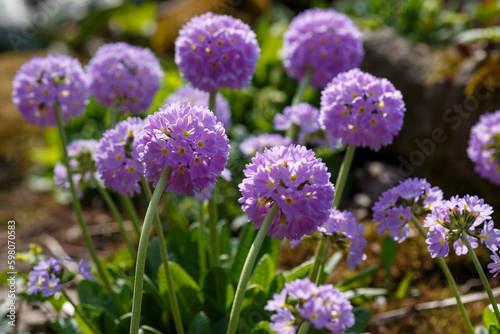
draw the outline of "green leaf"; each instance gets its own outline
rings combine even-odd
[[[328,275],[330,273],[333,271],[341,260],[343,256],[343,254],[341,251],[337,251],[327,260],[324,266],[324,273]]]
[[[289,271],[285,272],[284,274],[285,280],[286,282],[290,282],[296,279],[300,279],[306,277],[312,268],[314,263],[314,259],[311,259],[307,261],[302,263],[298,266]]]
[[[386,287],[389,291],[391,287],[391,269],[394,264],[396,256],[397,248],[396,242],[389,236],[385,236],[382,242],[381,257],[383,266],[385,270],[385,276]]]
[[[343,282],[337,285],[337,289],[338,288],[342,291],[349,290],[347,289],[352,288],[358,285],[363,281],[371,276],[377,271],[379,267],[377,265],[373,265],[371,266],[366,268],[355,275],[349,278]]]
[[[199,268],[200,270],[199,261],[198,246],[196,241],[197,237],[197,233],[193,233],[177,225],[170,228],[167,238],[167,244],[169,247],[169,255],[172,254],[176,256],[169,260],[183,265],[182,266],[190,275],[194,280],[199,281]]]
[[[146,275],[150,277],[154,281],[156,281],[158,269],[162,262],[159,245],[159,241],[156,235],[149,240],[147,253],[146,256],[146,260],[145,271]]]
[[[196,282],[191,277],[180,265],[179,265],[170,261],[169,266],[175,290],[182,319],[185,325],[189,325],[190,321],[194,318],[195,314],[202,310],[202,305],[199,297],[200,289]],[[158,284],[160,293],[162,297],[168,300],[168,289],[163,265],[161,265],[158,271]]]
[[[105,311],[110,314],[113,318],[117,318],[121,315],[118,309],[112,300],[111,294],[107,291],[105,287],[96,281],[86,280],[82,280],[77,286],[77,290],[79,299],[81,305],[88,305],[100,310]]]
[[[268,299],[271,299],[273,294],[276,293],[280,292],[283,288],[285,283],[285,279],[283,274],[281,273],[277,273],[279,274],[276,274],[271,283],[268,293]]]
[[[85,334],[80,329],[77,322],[74,318],[59,318],[49,323],[50,328],[57,332],[57,333],[66,334]]]
[[[250,285],[245,292],[245,295],[240,316],[239,327],[239,333],[250,333],[252,329],[258,323],[264,320],[269,319],[267,313],[263,310],[265,305],[267,304],[268,298],[267,294],[261,289],[259,285]]]
[[[270,286],[275,274],[275,267],[271,258],[269,254],[265,254],[258,262],[251,278],[249,285],[259,285],[266,294],[269,290]]]
[[[198,312],[195,316],[191,323],[187,332],[187,334],[210,334],[211,332],[210,327],[210,323],[207,316],[204,312]]]
[[[269,327],[269,321],[262,321],[258,323],[257,324],[252,330],[251,334],[270,334],[275,333]]]
[[[163,332],[154,328],[150,326],[144,325],[143,324],[140,328],[144,334],[163,334]]]
[[[406,295],[410,285],[414,272],[408,272],[405,276],[401,281],[397,289],[395,294],[395,298],[398,300],[402,300]]]
[[[225,316],[234,299],[234,290],[227,272],[218,267],[213,267],[207,274],[203,286],[203,293],[204,309],[209,318],[214,322],[216,322]]]
[[[225,222],[221,223],[220,222],[218,226],[219,228],[219,238],[220,254],[228,254],[228,256],[231,252],[231,233],[228,224]]]
[[[252,224],[247,224],[244,228],[242,233],[240,237],[235,256],[232,262],[230,273],[231,273],[231,277],[234,283],[237,284],[244,264],[248,253],[256,234],[256,230],[250,225]]]
[[[500,328],[492,324],[492,325],[489,326],[489,334],[500,334]]]
[[[497,327],[500,327],[497,319],[496,318],[496,317],[491,304],[484,309],[483,314],[483,322],[486,328],[490,328],[491,325],[493,325]]]
[[[350,333],[348,332],[362,333],[368,325],[370,321],[371,317],[371,313],[369,309],[362,307],[353,307],[353,312],[355,316],[355,325],[345,330],[345,332]]]

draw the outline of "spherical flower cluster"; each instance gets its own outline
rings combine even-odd
[[[396,186],[384,192],[373,206],[373,213],[374,222],[378,224],[376,228],[379,234],[389,231],[391,237],[396,241],[400,243],[404,241],[409,235],[410,231],[407,223],[411,218],[412,213],[416,215],[431,211],[435,206],[441,203],[443,196],[442,191],[437,187],[433,187],[424,179],[415,178],[402,181]]]
[[[271,148],[277,146],[287,146],[291,144],[290,138],[281,136],[280,134],[269,134],[265,133],[258,136],[254,136],[252,135],[240,143],[239,147],[241,151],[245,156],[249,157],[253,157],[257,152],[262,153],[265,148]]]
[[[125,196],[132,196],[136,193],[141,193],[141,189],[139,185],[140,178],[144,173],[144,167],[139,161],[139,155],[137,151],[139,133],[143,130],[144,122],[141,118],[136,117],[132,117],[120,122],[112,129],[107,130],[99,142],[95,150],[95,158],[97,169],[106,186],[110,187],[115,191]]]
[[[453,197],[449,200],[443,201],[434,207],[432,211],[424,220],[424,226],[429,227],[428,238],[426,241],[428,245],[428,249],[432,257],[443,257],[449,255],[449,244],[452,244],[456,254],[460,256],[466,254],[468,250],[462,239],[462,234],[465,233],[473,248],[478,248],[478,238],[489,249],[494,252],[500,247],[500,230],[495,228],[493,221],[490,221],[493,211],[492,207],[476,196],[471,196],[467,195],[462,198],[458,196]]]
[[[177,102],[166,106],[145,119],[144,128],[140,135],[137,150],[145,168],[145,176],[148,181],[154,181],[155,188],[162,173],[169,165],[172,169],[172,173],[166,185],[165,190],[184,194],[192,194],[196,192],[201,192],[217,181],[215,177],[221,174],[228,160],[229,141],[226,135],[224,127],[207,107]]]
[[[51,258],[39,262],[28,275],[28,287],[27,292],[30,294],[36,294],[40,291],[44,297],[48,297],[60,291],[62,287],[61,282],[63,275],[64,268],[61,264],[73,262],[73,260],[63,258],[59,259]],[[92,280],[93,276],[90,272],[90,264],[81,259],[78,264],[79,273],[86,279]]]
[[[402,126],[405,110],[401,92],[395,89],[393,85],[386,79],[380,79],[357,69],[353,69],[334,78],[322,92],[320,114],[320,121],[328,136],[332,139],[341,139],[344,144],[356,146],[369,147],[377,152],[381,147],[389,144],[393,141],[393,137],[398,134]]]
[[[300,81],[307,71],[311,71],[310,85],[316,88],[325,87],[337,74],[360,66],[364,56],[362,37],[358,28],[347,16],[332,9],[310,9],[300,14],[292,20],[288,29],[285,33],[283,43],[284,65],[289,75]]]
[[[297,139],[298,143],[303,143],[308,135],[320,130],[319,115],[319,110],[313,106],[307,103],[301,103],[296,105],[286,107],[281,114],[276,114],[274,121],[274,128],[277,130],[286,130],[295,125],[300,128]]]
[[[479,122],[472,127],[469,141],[469,145],[467,149],[467,153],[469,157],[475,164],[475,170],[483,177],[489,180],[495,184],[500,185],[500,110],[493,113],[488,113],[481,115]]]
[[[54,54],[46,57],[34,57],[23,65],[16,74],[13,83],[12,101],[16,105],[27,122],[42,127],[57,125],[54,108],[58,107],[63,123],[69,123],[70,117],[78,117],[85,111],[85,107],[88,102],[87,96],[88,90],[88,80],[78,60],[69,56]]]
[[[281,292],[273,295],[273,299],[268,301],[264,309],[271,312],[277,312],[271,316],[270,329],[279,334],[294,334],[302,323],[308,322],[315,328],[319,330],[325,330],[331,333],[343,333],[346,328],[353,326],[355,322],[355,318],[352,305],[349,300],[344,297],[340,291],[330,284],[318,286],[307,278],[295,280],[286,284]]]
[[[190,102],[193,104],[208,107],[209,97],[209,93],[195,88],[188,84],[188,85],[183,86],[173,93],[166,98],[165,103],[169,104],[178,101],[187,103]],[[225,98],[219,93],[216,94],[215,111],[215,115],[219,121],[223,123],[227,133],[231,127],[231,111],[230,106],[226,98]]]
[[[94,158],[95,149],[98,144],[98,140],[73,140],[67,147],[69,162],[73,178],[73,182],[76,188],[78,196],[81,197],[87,182],[93,178],[97,179],[101,178],[99,174],[96,170]],[[71,190],[66,167],[62,163],[58,162],[54,168],[54,181],[68,190]]]
[[[113,108],[123,114],[127,112],[134,114],[140,113],[149,107],[155,94],[159,88],[160,83],[164,73],[156,56],[148,49],[130,45],[123,42],[106,44],[99,48],[90,61],[87,67],[91,82],[89,87],[91,95],[94,95],[99,103],[109,108]]]
[[[194,87],[206,91],[213,91],[222,88],[241,89],[247,86],[255,71],[260,52],[255,33],[251,30],[249,26],[238,19],[225,15],[217,15],[210,12],[194,17],[180,30],[179,35],[175,42],[175,62],[179,66],[181,73]]]
[[[277,205],[280,209],[274,218],[268,233],[273,238],[279,238],[298,239],[305,235],[309,235],[327,220],[333,199],[334,187],[329,180],[330,174],[321,159],[315,158],[313,151],[298,145],[291,145],[287,147],[280,146],[265,150],[263,154],[258,153],[252,160],[252,164],[247,164],[244,173],[245,177],[239,187],[243,197],[238,200],[242,205],[242,210],[246,212],[250,221],[254,223],[254,228],[260,228],[271,205]]]

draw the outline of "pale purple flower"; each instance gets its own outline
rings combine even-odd
[[[493,253],[490,257],[493,262],[488,264],[488,268],[490,269],[490,273],[494,273],[494,277],[496,277],[500,271],[500,258],[496,252],[493,252]]]
[[[265,148],[271,148],[277,146],[287,146],[291,144],[290,138],[281,136],[280,134],[269,134],[265,133],[257,136],[250,135],[246,140],[242,141],[239,147],[241,151],[245,156],[249,157],[253,157],[258,152],[263,153]]]
[[[69,56],[54,54],[50,54],[45,57],[34,57],[23,65],[17,72],[13,82],[12,100],[28,123],[42,127],[53,126],[57,125],[54,109],[57,105],[63,122],[68,123],[71,117],[78,117],[82,115],[88,102],[88,80],[78,60]]]
[[[193,104],[208,107],[209,97],[209,92],[200,90],[188,84],[181,87],[176,91],[168,96],[165,101],[165,104],[169,104],[178,101],[187,103],[190,102]],[[216,94],[215,111],[215,115],[219,121],[223,123],[227,133],[231,127],[232,122],[231,119],[231,111],[230,106],[226,98],[225,98],[219,93]]]
[[[270,328],[278,333],[295,333],[297,328],[305,322],[309,322],[316,329],[325,331],[326,330],[332,333],[342,333],[345,329],[354,325],[355,321],[352,304],[344,297],[340,291],[330,284],[318,286],[307,278],[295,280],[286,284],[280,293],[273,295],[273,299],[268,301],[264,309],[268,311],[277,312],[271,316]]]
[[[141,188],[139,184],[141,176],[144,174],[144,166],[138,161],[139,157],[137,150],[138,140],[139,135],[143,128],[144,122],[140,117],[131,117],[116,124],[114,128],[105,131],[95,150],[95,158],[97,169],[106,186],[110,187],[115,191],[125,196],[132,196],[136,193],[141,193]]]
[[[169,165],[172,169],[172,173],[166,185],[165,190],[184,194],[191,194],[203,191],[216,182],[216,177],[222,173],[228,160],[229,141],[226,135],[223,124],[217,120],[213,113],[207,107],[177,102],[165,106],[145,119],[144,128],[139,137],[137,148],[140,160],[144,164],[146,181],[153,181],[155,187],[162,173]]]
[[[184,77],[195,87],[204,91],[214,91],[222,88],[241,89],[247,86],[255,71],[260,52],[255,33],[251,30],[249,26],[238,19],[227,15],[219,15],[209,12],[202,15],[193,17],[180,31],[175,43],[175,61]]]
[[[75,140],[67,146],[67,151],[69,160],[69,164],[72,172],[73,180],[78,196],[82,197],[85,188],[90,179],[95,178],[99,180],[100,176],[95,166],[95,151],[98,141],[96,140]],[[58,162],[54,168],[54,182],[64,187],[65,189],[70,190],[70,185],[66,168],[62,163]]]
[[[323,87],[338,74],[361,65],[364,55],[362,36],[358,28],[345,14],[339,13],[332,9],[323,9],[314,8],[305,11],[294,18],[284,35],[283,45],[284,65],[289,75],[300,81],[307,71],[311,71],[310,85],[318,89]]]
[[[448,255],[449,251],[448,241],[447,236],[446,229],[441,226],[436,226],[434,229],[428,232],[428,236],[425,242],[429,245],[428,250],[433,258],[438,257],[443,257]]]
[[[388,231],[393,239],[401,244],[409,235],[410,231],[407,223],[411,218],[411,214],[418,215],[426,212],[430,212],[436,205],[440,204],[443,196],[442,191],[437,187],[432,187],[425,179],[413,178],[402,181],[396,186],[384,192],[373,206],[373,215],[374,221],[377,225],[376,229],[379,234]]]
[[[453,247],[457,255],[466,255],[468,251],[466,246],[461,239],[464,232],[471,243],[472,248],[476,248],[479,246],[478,239],[485,244],[487,248],[494,252],[500,247],[500,230],[494,228],[494,224],[491,220],[491,215],[493,211],[492,207],[476,196],[471,196],[467,195],[462,198],[455,196],[448,200],[443,201],[434,207],[430,214],[428,214],[424,221],[424,226],[429,228],[428,238],[433,240],[428,249],[433,257],[440,253],[445,254],[444,247],[449,247],[447,243],[453,243]],[[439,245],[438,241],[442,239],[447,241]]]
[[[59,273],[61,272],[61,268],[59,259],[56,259],[52,257],[48,258],[50,259],[45,260],[41,260],[37,265],[33,267],[33,270],[38,271],[42,271],[44,270],[50,272]]]
[[[259,153],[253,158],[251,164],[247,164],[244,173],[246,177],[239,186],[242,196],[239,201],[242,205],[242,210],[246,212],[250,222],[254,222],[254,228],[260,228],[271,205],[278,205],[280,209],[273,220],[267,235],[280,238],[297,239],[314,231],[328,219],[333,197],[334,188],[329,180],[330,174],[321,159],[315,158],[313,151],[298,145],[291,145],[287,147],[279,146],[264,150],[263,154]]]
[[[393,85],[386,79],[381,79],[357,69],[352,69],[335,77],[322,92],[320,114],[320,123],[331,141],[340,139],[343,144],[361,147],[369,147],[376,152],[383,146],[390,144],[401,129],[405,112],[405,107],[401,92],[395,89]]]
[[[475,164],[475,170],[480,176],[489,180],[495,184],[500,185],[500,109],[492,113],[486,113],[480,116],[479,122],[472,127],[471,130],[467,153],[469,157]]]
[[[97,102],[109,108],[113,108],[122,114],[126,113],[139,114],[149,107],[155,94],[159,88],[161,80],[164,74],[161,68],[159,61],[150,49],[133,46],[123,42],[106,44],[100,47],[89,62],[87,69],[91,81],[89,89],[91,94],[96,97]]]
[[[91,267],[89,263],[90,262],[85,262],[83,258],[78,262],[78,270],[81,275],[86,279],[89,280],[93,280],[93,275],[91,272]]]

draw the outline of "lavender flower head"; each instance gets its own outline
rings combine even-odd
[[[62,287],[61,283],[61,279],[63,275],[63,268],[62,264],[73,262],[73,260],[64,258],[58,259],[52,257],[50,258],[39,262],[28,275],[28,287],[27,292],[30,294],[36,294],[40,291],[44,297],[48,297],[60,291]],[[90,273],[90,267],[88,263],[84,262],[82,258],[79,263],[79,273],[83,275],[87,279],[91,279],[94,277]],[[80,270],[80,265],[83,270]]]
[[[226,135],[224,127],[207,107],[178,102],[165,106],[145,119],[144,128],[139,137],[137,151],[145,169],[145,174],[147,181],[153,181],[155,187],[163,172],[169,165],[173,170],[164,190],[185,194],[192,194],[196,192],[201,192],[216,182],[216,177],[222,173],[228,159],[229,141]]]
[[[193,17],[180,31],[175,43],[175,62],[179,67],[183,76],[195,87],[204,91],[214,91],[222,88],[241,89],[247,86],[255,71],[260,52],[255,33],[251,30],[249,26],[238,19],[225,15],[219,15],[209,12],[202,15]]]
[[[331,140],[340,139],[345,144],[370,148],[377,152],[381,147],[392,143],[393,137],[399,133],[403,123],[405,108],[401,92],[395,89],[393,85],[386,79],[377,78],[358,69],[353,69],[334,78],[322,92],[320,114],[320,122]]]
[[[139,185],[140,178],[144,173],[144,167],[139,161],[139,156],[137,149],[139,135],[143,128],[144,122],[140,117],[132,117],[116,124],[114,128],[108,130],[104,133],[95,150],[95,158],[97,169],[105,183],[105,185],[110,187],[115,191],[125,196],[132,196],[136,193],[141,193],[141,189]]]
[[[500,230],[495,228],[492,220],[491,222],[492,207],[476,196],[471,196],[467,195],[462,198],[458,196],[453,197],[449,200],[441,201],[424,220],[424,226],[429,228],[427,243],[429,251],[432,257],[440,256],[440,257],[449,255],[449,245],[452,244],[456,254],[460,256],[468,253],[466,246],[461,239],[462,233],[466,234],[473,248],[477,248],[479,244],[478,239],[489,249],[493,252],[497,251],[500,246]]]
[[[274,218],[267,234],[274,238],[298,239],[305,235],[309,235],[328,219],[333,199],[334,187],[329,180],[330,174],[321,159],[315,158],[313,151],[298,145],[291,145],[287,147],[279,146],[264,150],[263,154],[258,153],[252,160],[252,164],[247,164],[244,172],[245,178],[239,186],[242,196],[239,201],[256,229],[260,228],[272,204],[277,205],[280,209]]]
[[[239,147],[241,151],[245,156],[249,157],[253,157],[258,152],[263,153],[266,148],[271,148],[277,146],[287,146],[291,144],[290,138],[281,136],[280,134],[269,134],[265,133],[257,136],[252,135],[240,143]]]
[[[480,176],[489,180],[495,184],[500,185],[500,110],[493,113],[487,113],[480,116],[479,122],[472,127],[469,141],[469,145],[467,149],[467,153],[469,157],[475,164],[475,171],[480,174]]]
[[[149,107],[155,94],[159,88],[160,82],[164,74],[158,60],[150,49],[133,46],[123,42],[115,43],[106,44],[100,47],[89,62],[87,69],[91,80],[90,87],[90,93],[95,96],[99,103],[109,108],[114,108],[122,114],[127,113],[138,114]]]
[[[79,117],[85,111],[85,107],[88,102],[87,96],[88,88],[88,80],[78,60],[69,56],[54,54],[50,54],[45,57],[34,57],[23,65],[17,72],[13,82],[12,100],[28,123],[42,127],[53,126],[57,125],[54,109],[57,105],[63,122],[68,123],[71,117]]]
[[[347,16],[332,9],[320,9],[314,8],[303,12],[293,19],[284,35],[283,47],[284,59],[284,65],[289,75],[300,81],[307,71],[311,71],[310,85],[314,88],[324,88],[337,74],[360,66],[364,56],[362,37],[358,28]]]
[[[298,327],[304,322],[308,322],[317,329],[327,331],[331,333],[343,333],[345,329],[354,325],[355,321],[352,304],[342,294],[342,293],[331,284],[319,286],[319,287],[307,278],[295,280],[286,284],[281,292],[273,295],[273,299],[268,301],[264,309],[271,312],[277,312],[271,316],[270,329],[279,334],[296,333]]]
[[[178,101],[187,103],[190,102],[193,104],[208,107],[209,96],[208,92],[197,89],[188,84],[188,85],[183,86],[173,93],[166,98],[165,103],[168,104]],[[230,106],[227,100],[219,93],[216,94],[215,111],[215,115],[219,121],[223,123],[227,133],[231,127],[231,111]]]
[[[275,115],[274,122],[274,128],[277,130],[288,130],[291,126],[296,126],[300,128],[297,139],[298,143],[303,143],[305,140],[307,135],[314,133],[320,130],[319,115],[319,110],[313,106],[307,103],[302,103],[284,108],[283,112]]]
[[[378,224],[376,228],[378,233],[381,234],[388,231],[393,239],[401,244],[409,235],[410,231],[407,223],[411,218],[411,214],[418,215],[426,212],[430,212],[435,206],[441,203],[443,196],[442,191],[437,187],[433,187],[424,179],[415,178],[402,181],[396,186],[384,192],[373,206],[373,213],[374,222]]]
[[[96,170],[94,159],[94,154],[98,141],[96,140],[73,140],[67,147],[70,168],[71,168],[74,184],[76,188],[78,196],[81,198],[83,194],[83,190],[90,179],[93,178],[100,179],[99,173]],[[62,163],[58,162],[54,168],[54,181],[68,190],[70,190],[70,185],[66,168]]]

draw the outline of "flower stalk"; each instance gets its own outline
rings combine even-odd
[[[356,147],[352,145],[348,145],[346,151],[342,164],[339,171],[335,185],[334,199],[331,207],[338,207],[341,199],[346,182],[349,171],[352,163],[355,152]],[[309,277],[314,284],[319,284],[320,274],[320,268],[324,266],[324,263],[326,259],[329,242],[329,238],[322,238],[315,254],[315,261],[312,269],[310,273]]]
[[[244,264],[240,277],[231,311],[227,334],[234,334],[236,331],[242,304],[243,302],[245,291],[247,287],[253,267],[263,242],[274,218],[278,212],[279,208],[275,203],[271,205],[270,209],[252,244]]]
[[[136,264],[134,283],[134,288],[132,304],[132,315],[130,329],[130,334],[138,334],[139,330],[141,313],[142,300],[144,276],[144,273],[149,236],[153,220],[155,216],[157,207],[161,196],[172,171],[172,167],[168,166],[163,172],[158,182],[146,212],[139,242]]]

